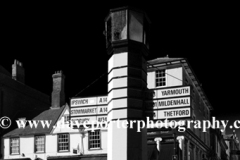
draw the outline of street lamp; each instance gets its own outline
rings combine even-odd
[[[130,7],[121,7],[123,8],[111,9],[109,14],[105,20],[105,33],[104,31],[106,38],[106,49],[107,47],[108,54],[112,54],[113,50],[115,54],[117,52],[128,51],[132,49],[130,48],[139,48],[145,50],[145,51],[147,56],[147,51],[149,48],[148,35],[149,37],[149,26],[150,22],[148,18],[144,12]]]

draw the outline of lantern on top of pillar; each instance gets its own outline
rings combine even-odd
[[[121,7],[123,8],[111,9],[109,14],[105,20],[105,33],[104,31],[106,38],[106,46],[108,54],[134,50],[139,50],[139,49],[143,52],[145,56],[148,54],[149,44],[148,39],[149,41],[149,26],[150,22],[148,18],[144,12],[131,7]]]

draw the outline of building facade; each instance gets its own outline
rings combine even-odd
[[[154,94],[154,97],[146,96],[145,106],[146,110],[145,110],[147,117],[154,121],[168,119],[177,121],[184,120],[185,122],[189,120],[210,120],[210,110],[212,109],[199,85],[192,72],[189,68],[187,60],[182,58],[173,58],[165,57],[152,60],[147,62],[148,70],[147,82],[149,91],[144,92],[148,95]],[[203,132],[200,127],[196,130],[192,124],[185,132],[179,132],[178,129],[166,128],[148,128],[147,134],[147,142],[148,146],[146,150],[148,160],[149,159],[171,159],[175,155],[179,160],[182,159],[197,160],[208,159],[211,150],[210,143],[210,131]],[[88,125],[92,120],[100,122],[106,121],[107,117],[106,113],[110,111],[105,104],[109,104],[109,98],[111,99],[112,95],[107,96],[87,97],[75,97],[71,99],[71,120],[77,121],[81,124],[86,121]],[[176,104],[175,106],[167,105],[170,101],[174,101],[174,99],[180,102],[180,101],[184,104]],[[179,116],[173,115],[174,111],[177,113],[185,112],[185,115],[179,117]],[[118,91],[114,96],[119,96],[125,92]],[[119,72],[112,73],[118,75],[124,73]],[[107,108],[105,112],[103,112],[103,108]],[[179,92],[177,93],[171,93],[172,92]],[[124,104],[119,101],[118,103]],[[165,93],[165,98],[164,96],[163,92]],[[107,130],[109,136],[111,136]],[[103,139],[107,138],[101,137]]]
[[[165,160],[175,158],[181,160],[197,160],[208,159],[208,155],[211,149],[210,146],[210,131],[206,130],[204,133],[201,127],[196,128],[192,122],[189,126],[187,122],[193,120],[195,121],[210,120],[210,112],[212,109],[196,77],[187,60],[183,58],[170,58],[168,56],[148,61],[148,87],[153,93],[152,103],[147,104],[147,110],[154,113],[153,120],[163,120],[165,119],[179,121],[185,121],[186,130],[183,132],[179,131],[179,128],[173,129],[172,128],[152,129],[148,129],[148,144],[150,145],[155,143],[157,137],[158,139],[157,145],[160,145],[159,153],[159,157],[164,157]]]
[[[4,159],[21,159],[25,158],[34,160],[35,159],[51,160],[65,158],[69,159],[76,158],[81,159],[88,158],[93,156],[102,158],[106,157],[107,149],[106,130],[96,131],[95,132],[87,131],[84,132],[77,129],[73,129],[69,127],[69,123],[68,119],[69,113],[69,108],[67,104],[57,109],[50,109],[42,113],[38,116],[33,119],[35,121],[44,119],[52,122],[48,130],[40,127],[35,129],[28,127],[24,129],[20,129],[14,130],[4,136]],[[59,126],[55,128],[53,126]]]
[[[23,128],[18,128],[4,135],[3,139],[4,145],[4,159],[41,159],[45,160],[50,159],[52,160],[57,159],[75,158],[80,159],[87,159],[93,156],[102,159],[106,158],[107,148],[107,142],[106,129],[98,130],[94,132],[89,131],[81,129],[73,129],[70,125],[69,117],[70,113],[69,110],[69,106],[65,104],[64,83],[64,76],[62,72],[58,72],[53,75],[53,82],[52,103],[51,108],[41,113],[37,116],[31,121],[33,125],[31,126],[28,120],[27,125]],[[21,119],[20,122],[26,122],[25,119]],[[34,121],[38,124],[37,126],[34,126]]]

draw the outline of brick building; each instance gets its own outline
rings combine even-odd
[[[11,130],[16,127],[16,125],[15,121],[19,118],[24,117],[27,119],[31,119],[44,110],[48,107],[50,103],[50,99],[47,95],[40,92],[30,87],[25,84],[25,72],[22,63],[16,60],[15,60],[13,65],[12,66],[12,73],[8,72],[6,69],[1,66],[0,67],[0,118],[4,116],[6,116],[10,118],[12,122],[12,125],[7,129],[0,129],[0,136],[2,137],[3,135]],[[2,147],[1,147],[1,153],[2,151]]]

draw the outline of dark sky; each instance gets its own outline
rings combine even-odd
[[[47,94],[51,95],[52,85],[52,80],[51,75],[58,70],[63,70],[66,76],[66,93],[68,98],[74,96],[84,88],[107,71],[107,62],[109,58],[106,52],[105,45],[105,38],[103,34],[104,26],[104,20],[108,13],[109,9],[124,6],[129,4],[123,2],[119,3],[113,1],[108,3],[103,1],[100,4],[90,1],[86,3],[70,4],[22,4],[24,3],[2,5],[1,24],[1,49],[0,64],[11,72],[11,66],[14,60],[17,59],[22,62],[25,68],[27,84]],[[185,4],[181,3],[177,4],[163,4],[158,1],[154,3],[144,3],[139,1],[136,5],[130,4],[146,11],[151,21],[151,31],[150,54],[148,60],[169,55],[169,57],[184,57],[188,59],[208,98],[214,109],[213,115],[221,116],[232,115],[228,117],[240,117],[239,92],[239,64],[237,54],[239,54],[239,18],[235,4]],[[107,89],[106,74],[100,81],[78,96],[83,96],[90,93],[94,95],[102,94],[106,94]]]

